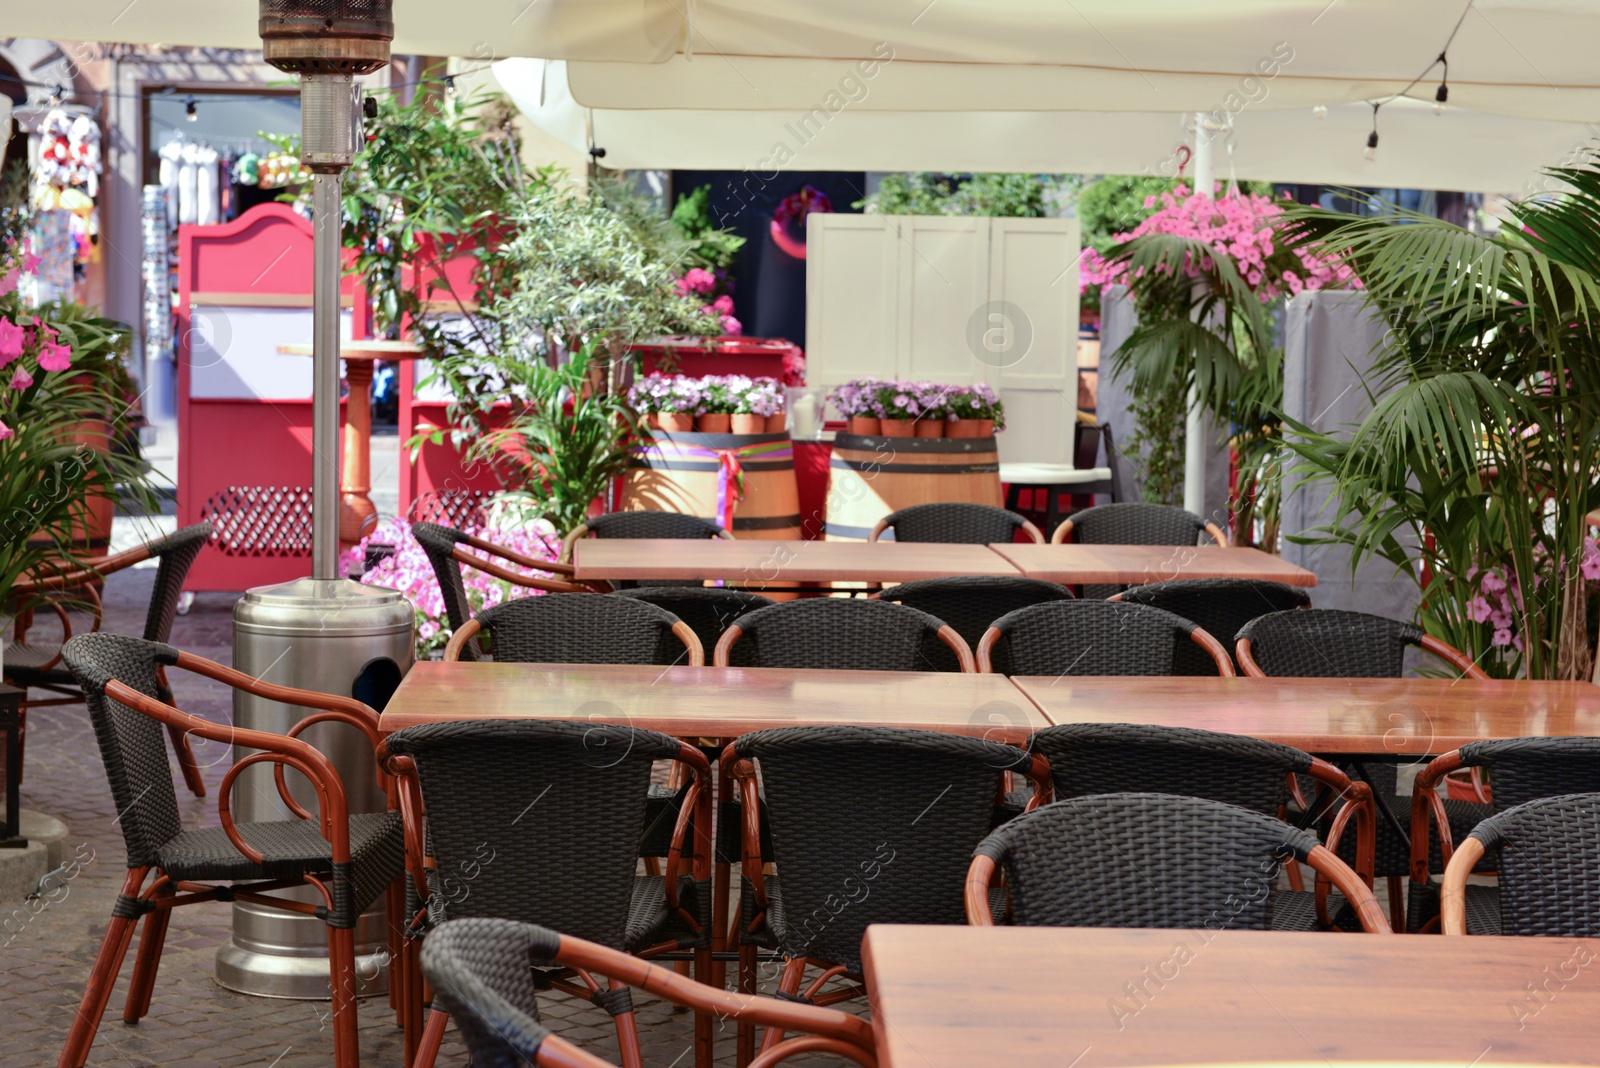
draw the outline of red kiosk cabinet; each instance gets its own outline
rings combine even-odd
[[[180,526],[206,520],[216,528],[211,545],[195,562],[185,586],[192,590],[241,590],[307,575],[311,557],[311,360],[278,353],[278,345],[308,341],[312,331],[312,224],[283,203],[258,206],[229,224],[179,227],[178,386],[179,439],[177,503]],[[365,336],[365,320],[350,309],[366,306],[353,279],[346,277],[341,288],[345,338]]]

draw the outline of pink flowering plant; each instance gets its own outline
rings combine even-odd
[[[706,396],[701,380],[682,375],[654,372],[638,379],[629,391],[629,401],[634,410],[641,414],[677,413],[698,414],[705,410]]]
[[[363,569],[370,548],[379,547],[385,551],[374,567],[359,574],[361,583],[393,589],[405,595],[415,608],[415,655],[418,660],[429,659],[447,646],[452,631],[436,575],[424,550],[412,535],[408,522],[387,518],[341,558],[341,573],[350,574]],[[467,532],[534,559],[557,559],[561,541],[549,523],[516,524],[508,522],[509,516],[491,520],[486,526],[470,528]],[[540,595],[544,592],[518,586],[468,566],[461,569],[471,612],[475,613],[508,600]],[[546,573],[528,571],[497,557],[495,564],[536,577],[548,577]]]
[[[881,418],[884,413],[878,399],[878,390],[883,383],[876,378],[866,377],[845,382],[836,387],[827,394],[826,400],[844,417]]]
[[[757,378],[741,375],[709,375],[697,378],[676,374],[653,372],[639,379],[629,392],[630,404],[641,414],[665,413],[712,414],[716,413],[773,415],[783,410],[784,394],[777,380],[765,377]]]
[[[122,361],[129,341],[125,325],[91,315],[79,305],[57,302],[30,309],[12,292],[0,296],[0,613],[20,607],[27,597],[12,597],[21,578],[49,567],[69,566],[82,556],[75,544],[88,521],[91,501],[123,490],[148,507],[155,505],[147,471],[135,458],[119,454],[109,446],[132,432],[130,404],[134,391]]]
[[[768,417],[779,414],[784,410],[785,394],[782,386],[776,379],[768,377],[759,377],[752,380],[749,388],[742,397],[740,411]]]
[[[1004,405],[988,383],[977,383],[972,385],[952,388],[947,396],[946,418],[951,421],[958,422],[964,419],[993,419],[995,431],[1003,430],[1005,426]]]

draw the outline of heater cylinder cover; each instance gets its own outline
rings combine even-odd
[[[259,28],[265,61],[278,68],[290,73],[363,74],[380,69],[388,62],[393,34],[392,0],[259,0]]]

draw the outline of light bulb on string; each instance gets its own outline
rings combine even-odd
[[[191,96],[185,99],[185,112],[186,120],[191,123],[196,123],[198,119],[197,100]]]
[[[444,84],[447,94],[454,94],[456,89],[454,74],[448,74],[443,77]]]
[[[1435,115],[1442,115],[1448,100],[1448,85],[1442,81],[1435,94],[1435,104],[1433,110]]]
[[[1320,120],[1326,118],[1328,114],[1328,109],[1326,105],[1318,104],[1312,109],[1315,117]]]
[[[54,107],[59,107],[64,99],[65,93],[64,86],[57,84],[51,88],[48,99],[49,106]]]
[[[1368,137],[1364,154],[1366,159],[1374,161],[1379,141],[1379,136],[1377,128],[1377,118],[1381,104],[1376,103],[1371,106],[1373,111],[1372,124],[1372,129]]]

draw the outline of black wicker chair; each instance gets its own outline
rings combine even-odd
[[[651,603],[625,598],[561,594],[514,599],[484,610],[455,631],[443,657],[447,661],[470,658],[464,654],[482,632],[492,640],[495,659],[501,662],[623,664],[704,664],[703,648],[693,630],[673,614]]]
[[[959,671],[974,671],[971,651],[955,630],[941,620],[916,609],[882,600],[831,598],[819,598],[781,603],[752,612],[732,624],[724,633],[715,650],[714,664],[729,667],[738,645],[745,645],[750,666],[841,670],[940,671],[938,649],[946,648],[955,656]]]
[[[1509,935],[1588,938],[1600,934],[1600,793],[1564,794],[1533,800],[1488,817],[1477,825],[1455,852],[1445,870],[1441,894],[1442,929],[1446,935],[1469,934],[1466,880],[1487,853],[1498,852],[1499,934]]]
[[[1044,789],[1044,766],[1018,748],[976,738],[920,730],[862,727],[802,727],[768,730],[740,736],[721,757],[738,785],[744,805],[741,989],[753,993],[758,946],[776,947],[785,959],[778,995],[828,1005],[859,995],[857,987],[821,992],[834,977],[861,977],[860,942],[871,923],[961,924],[964,917],[961,884],[971,850],[989,832],[995,799],[1007,771],[1025,771]],[[770,819],[772,857],[779,875],[765,875],[756,831],[760,812]],[[802,995],[801,985],[807,961],[825,969]],[[747,1061],[752,1034],[741,1027],[740,1062]],[[762,1050],[770,1049],[780,1036],[769,1029]]]
[[[55,611],[63,630],[59,644],[20,641],[3,649],[5,681],[24,690],[39,689],[61,696],[23,703],[24,708],[83,703],[86,697],[62,659],[62,648],[73,636],[69,606],[74,602],[87,603],[92,612],[91,634],[99,631],[102,616],[99,589],[104,577],[152,558],[159,560],[142,637],[151,642],[168,642],[187,573],[213,532],[209,523],[192,525],[133,549],[98,560],[76,562],[68,568],[36,576],[14,587],[9,596],[24,602],[39,597]],[[206,788],[187,737],[173,729],[172,736],[187,787],[196,796],[205,796]],[[163,672],[157,672],[157,699],[168,705],[173,703]]]
[[[1302,589],[1268,581],[1229,579],[1193,579],[1162,582],[1129,588],[1111,599],[1160,608],[1191,621],[1212,635],[1231,653],[1238,630],[1252,620],[1268,613],[1310,607],[1310,596]],[[1216,672],[1210,658],[1193,646],[1184,646],[1177,653],[1174,675],[1210,675]]]
[[[364,909],[386,893],[391,911],[400,909],[405,836],[399,812],[348,813],[344,784],[326,756],[295,735],[315,722],[338,721],[360,730],[375,748],[378,742],[377,713],[354,700],[271,685],[163,644],[102,633],[76,636],[64,648],[64,659],[86,696],[126,844],[128,870],[59,1063],[68,1068],[84,1065],[139,918],[146,917],[126,1000],[124,1021],[134,1024],[147,1012],[172,908],[199,902],[245,900],[257,905],[302,910],[303,904],[267,895],[265,891],[297,886],[315,886],[324,896],[318,915],[328,925],[335,1063],[343,1068],[359,1064],[353,928]],[[263,698],[313,710],[284,736],[214,723],[184,713],[158,699],[160,670],[175,666]],[[223,779],[219,801],[221,826],[185,830],[181,822],[163,740],[162,725],[209,740],[258,751],[236,762]],[[239,772],[256,763],[274,763],[280,796],[298,819],[235,824],[228,802]],[[317,811],[307,811],[291,797],[280,773],[287,766],[308,778],[318,797]],[[391,983],[404,985],[404,967],[392,956]]]
[[[1045,540],[1041,531],[1025,517],[1001,508],[972,503],[940,502],[912,506],[898,510],[879,520],[869,535],[869,541],[877,541],[887,531],[892,531],[896,541],[907,542],[976,544],[1011,543],[1018,528],[1023,530],[1034,543],[1041,543]]]
[[[1328,677],[1397,678],[1403,675],[1406,646],[1417,646],[1441,659],[1466,677],[1481,679],[1488,677],[1462,653],[1423,632],[1417,625],[1368,614],[1334,609],[1303,609],[1269,613],[1247,623],[1238,633],[1234,652],[1242,674],[1254,677]],[[1389,881],[1390,913],[1398,922],[1406,907],[1402,881],[1411,874],[1410,837],[1401,831],[1399,821],[1411,803],[1398,795],[1395,764],[1373,762],[1350,766],[1372,785],[1380,816],[1375,863],[1375,874]],[[1462,834],[1490,812],[1488,806],[1454,800],[1447,805],[1453,826]]]
[[[461,570],[464,564],[525,588],[557,593],[592,592],[591,587],[570,580],[575,569],[569,564],[531,558],[460,530],[428,522],[412,523],[411,531],[433,567],[452,632],[458,632],[472,617],[473,611]],[[545,571],[561,577],[549,579],[527,575],[508,567],[504,563]],[[463,649],[462,659],[487,659],[474,642]]]
[[[1222,802],[1283,819],[1289,815],[1291,799],[1297,803],[1301,827],[1318,818],[1330,822],[1326,841],[1336,853],[1351,820],[1355,821],[1355,871],[1371,886],[1376,813],[1367,784],[1351,781],[1344,771],[1301,750],[1253,738],[1195,729],[1117,723],[1062,724],[1032,734],[1027,749],[1050,763],[1053,800],[1132,791],[1158,792]],[[1317,896],[1299,892],[1298,868],[1290,866],[1292,890],[1272,893],[1276,929],[1307,929],[1332,926],[1326,884],[1320,884]],[[1295,775],[1307,776],[1324,790],[1310,806],[1293,785]]]
[[[1446,777],[1465,769],[1472,769],[1471,785],[1495,814],[1537,799],[1565,794],[1600,793],[1600,738],[1539,736],[1474,742],[1436,758],[1418,774],[1412,790],[1410,881],[1406,917],[1411,931],[1432,930],[1438,913],[1438,888],[1431,876],[1442,872],[1453,856],[1456,842],[1464,840],[1483,813],[1483,804],[1438,797],[1437,787]],[[1500,934],[1499,895],[1494,886],[1471,884],[1465,886],[1467,932],[1474,934]],[[1497,859],[1491,851],[1475,866],[1478,872],[1492,871]],[[1485,785],[1476,773],[1479,769],[1488,770],[1493,786]]]
[[[396,775],[408,825],[407,856],[413,886],[421,899],[413,931],[463,917],[488,917],[542,924],[619,951],[694,958],[699,977],[708,979],[710,963],[709,843],[700,841],[694,829],[711,827],[710,766],[701,751],[666,735],[625,725],[533,720],[443,722],[399,730],[388,736],[381,751],[386,769]],[[648,815],[647,789],[655,760],[674,760],[690,774],[664,875],[636,875]],[[556,986],[605,1007],[616,1020],[620,1044],[637,1053],[632,1003],[625,994],[606,994],[580,974],[576,983],[563,975]],[[436,1055],[446,1016],[437,1010],[429,1017],[415,1066],[426,1068]],[[421,1008],[420,991],[409,991],[404,1003],[413,1020]],[[710,1019],[697,1020],[697,1038],[710,1042]],[[415,818],[426,809],[426,843]],[[432,879],[423,867],[426,856],[434,860]]]
[[[948,622],[969,646],[975,649],[991,624],[1009,612],[1036,604],[1072,598],[1070,590],[1056,584],[1029,578],[994,576],[964,576],[914,581],[897,585],[871,596],[906,605]],[[934,649],[935,670],[950,671],[958,670],[954,654],[946,648]]]
[[[616,979],[697,1011],[756,1024],[773,1024],[808,1033],[808,1037],[791,1039],[763,1064],[773,1064],[799,1052],[830,1053],[873,1068],[875,1048],[871,1024],[839,1011],[768,998],[741,995],[690,981],[599,945],[516,921],[481,918],[448,921],[430,935],[421,952],[421,969],[460,1030],[474,1064],[482,1066],[521,1066],[530,1064],[554,1068],[610,1068],[609,1063],[592,1056],[549,1031],[540,1020],[537,998],[543,973],[552,966],[583,969]]]
[[[748,613],[775,604],[770,598],[740,590],[698,586],[672,586],[622,590],[614,594],[647,602],[674,614],[694,631],[704,650],[713,650],[727,627]],[[736,646],[732,653],[731,666],[754,666],[746,662],[751,656],[752,648]]]
[[[590,536],[601,538],[690,540],[719,538],[732,541],[733,535],[710,519],[674,512],[647,510],[634,510],[610,513],[590,518],[567,534],[563,544],[562,561],[572,562],[574,545],[579,539]],[[680,580],[658,579],[654,580],[619,580],[611,584],[618,589],[640,587],[681,585]]]
[[[1004,870],[1011,921],[1022,926],[1130,927],[1270,930],[1282,925],[1276,911],[1283,899],[1273,892],[1280,866],[1288,859],[1307,863],[1344,895],[1364,931],[1387,933],[1391,930],[1371,892],[1359,876],[1307,832],[1259,812],[1211,800],[1154,793],[1112,793],[1065,799],[1029,812],[1003,825],[979,845],[971,862],[966,891],[968,922],[980,926],[994,924],[993,882],[996,869]]]
[[[1196,646],[1211,658],[1215,675],[1232,676],[1235,672],[1225,650],[1206,630],[1170,612],[1142,605],[1096,600],[1060,600],[1013,611],[995,621],[978,645],[978,670],[1014,676],[1090,676],[1147,675],[1162,676],[1176,674],[1177,650],[1188,645]]]
[[[1175,506],[1143,503],[1114,503],[1080,510],[1064,521],[1052,532],[1050,542],[1059,544],[1071,541],[1082,544],[1180,546],[1192,547],[1209,541],[1221,546],[1228,544],[1225,533],[1215,524]],[[1108,598],[1126,587],[1119,585],[1091,585],[1082,587],[1082,596],[1093,599]]]

